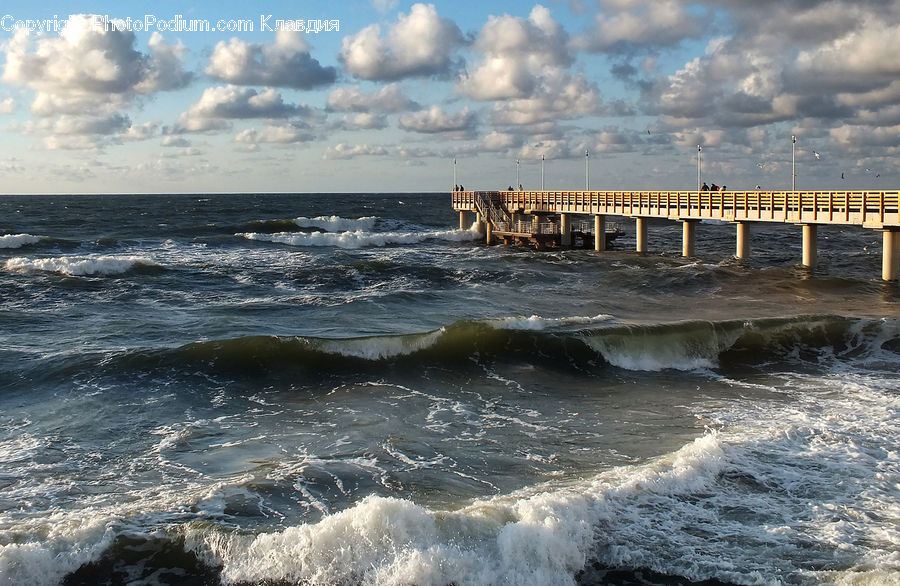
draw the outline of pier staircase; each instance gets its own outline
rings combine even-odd
[[[494,232],[509,232],[513,224],[513,220],[512,215],[503,207],[498,192],[475,192],[474,197],[475,209],[480,214],[484,221],[489,222]]]

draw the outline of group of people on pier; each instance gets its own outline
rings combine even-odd
[[[708,185],[704,181],[699,191],[725,191],[726,187],[724,186],[718,186],[715,184]]]
[[[464,187],[461,185],[455,185],[454,190],[456,192],[458,192],[465,191]]]

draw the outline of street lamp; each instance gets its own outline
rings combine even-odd
[[[585,190],[589,192],[589,152],[586,148],[585,155],[585,169],[586,185]]]
[[[702,155],[701,156],[702,147],[698,143],[697,147],[698,157],[698,191],[702,190],[701,189],[701,163],[702,163],[701,159]]]
[[[541,159],[541,191],[544,191],[545,186],[544,185],[544,164],[545,158],[544,154],[542,154]]]
[[[795,152],[796,136],[793,134],[791,138],[792,142],[792,191],[796,191],[796,182],[795,159]]]
[[[453,175],[454,189],[455,191],[457,184],[458,186],[457,179],[457,160],[454,156],[453,163]]]
[[[515,189],[518,190],[520,185],[519,172],[519,168],[520,162],[518,158],[516,161],[516,178]]]

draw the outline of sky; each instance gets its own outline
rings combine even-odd
[[[697,189],[697,178],[734,189],[790,189],[793,169],[797,189],[898,189],[900,178],[900,0],[546,0],[543,4],[508,0],[415,2],[391,0],[219,2],[5,1],[0,14],[0,193],[428,192],[448,190],[458,183],[469,189],[499,189],[518,183],[531,189],[629,189]]]

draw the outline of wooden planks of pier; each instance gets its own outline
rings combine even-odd
[[[750,225],[761,222],[797,225],[802,227],[804,265],[812,267],[816,264],[817,225],[854,225],[883,232],[883,280],[900,279],[900,192],[896,191],[493,191],[453,191],[452,206],[459,213],[462,228],[469,212],[475,212],[489,242],[497,235],[507,240],[539,242],[542,238],[541,221],[551,215],[559,217],[559,245],[571,246],[573,218],[579,215],[594,215],[594,231],[582,230],[582,235],[594,234],[596,250],[605,250],[605,224],[606,215],[634,218],[637,252],[646,252],[648,218],[660,218],[683,222],[683,252],[686,257],[694,254],[694,225],[701,220],[731,221],[737,225],[736,257],[745,258],[749,253]],[[525,231],[512,226],[530,225]],[[522,218],[533,218],[530,223]]]

